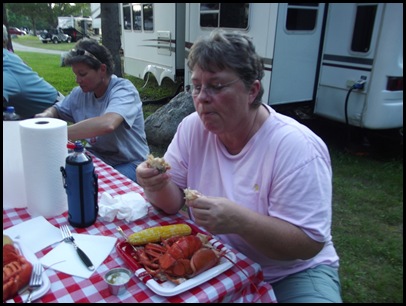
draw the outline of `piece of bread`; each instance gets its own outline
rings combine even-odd
[[[185,196],[184,199],[187,200],[194,200],[201,196],[201,193],[196,190],[190,189],[191,188],[188,188],[184,189],[184,191]]]
[[[149,167],[156,168],[160,173],[164,173],[171,168],[169,164],[164,160],[164,158],[155,157],[151,154],[150,153],[147,157],[147,163]]]

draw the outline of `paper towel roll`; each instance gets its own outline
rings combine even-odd
[[[52,118],[34,118],[20,121],[20,134],[27,202],[27,209],[30,215],[35,216],[53,217],[61,214],[67,210],[67,197],[66,192],[63,186],[63,179],[60,167],[65,165],[65,160],[68,154],[67,145],[67,123],[63,120]]]
[[[22,161],[19,121],[3,121],[3,209],[14,208],[22,208],[27,206],[24,172]]]

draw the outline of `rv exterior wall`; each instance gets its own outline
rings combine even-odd
[[[386,91],[387,76],[403,76],[403,4],[399,3],[387,4],[383,3],[371,4],[377,8],[368,50],[364,52],[356,52],[351,49],[351,45],[357,16],[357,10],[362,4],[346,3],[344,4],[330,4],[327,21],[325,42],[320,73],[320,78],[315,105],[314,113],[320,116],[345,123],[345,103],[347,94],[350,89],[348,85],[353,84],[362,78],[366,80],[364,88],[360,90],[354,89],[348,97],[347,110],[348,121],[350,125],[368,129],[386,129],[399,128],[403,126],[403,91]],[[349,21],[343,24],[343,18]]]
[[[399,79],[398,83],[403,83],[403,3],[308,3],[304,4],[286,3],[244,3],[228,4],[212,3],[205,5],[198,3],[162,3],[142,4],[120,3],[125,73],[144,79],[149,72],[154,74],[159,84],[166,78],[174,80],[184,79],[184,87],[189,86],[191,74],[186,65],[188,53],[193,42],[202,35],[208,35],[217,26],[229,31],[237,30],[246,33],[252,37],[258,53],[263,57],[265,65],[265,76],[262,81],[264,88],[263,102],[274,106],[302,103],[314,103],[314,114],[344,123],[347,113],[349,125],[370,129],[389,129],[403,127],[403,88],[386,88],[389,76]],[[229,14],[224,9],[231,9],[239,12],[238,17],[243,19],[223,23]],[[366,80],[363,89],[352,89],[346,103],[346,98],[352,86],[362,78]],[[144,16],[152,16],[147,24],[142,20]]]

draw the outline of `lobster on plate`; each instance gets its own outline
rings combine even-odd
[[[137,251],[138,261],[144,266],[145,270],[153,276],[163,281],[168,280],[176,284],[180,284],[187,279],[191,278],[217,265],[222,254],[218,251],[214,250],[208,242],[206,236],[201,234],[178,237],[173,237],[162,241],[161,244],[155,243],[149,243]]]
[[[28,284],[31,276],[32,269],[32,265],[24,256],[19,253],[18,248],[17,250],[13,244],[7,244],[3,246],[3,302],[8,299],[14,297],[21,288]]]

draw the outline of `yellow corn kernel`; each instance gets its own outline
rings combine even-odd
[[[133,245],[143,245],[148,243],[152,243],[159,242],[165,239],[175,236],[183,236],[190,235],[192,231],[191,227],[186,224],[176,224],[172,225],[160,226],[148,228],[132,234],[128,238],[128,242]]]

